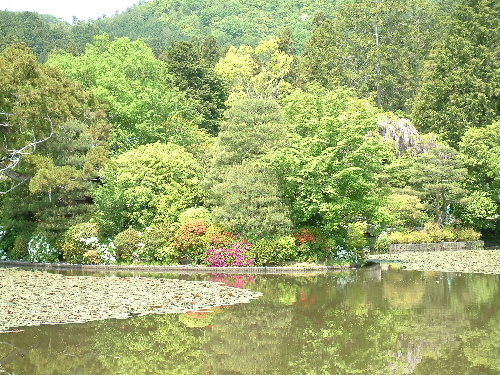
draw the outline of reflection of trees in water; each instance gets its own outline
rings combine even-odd
[[[266,374],[275,369],[283,369],[287,367],[286,359],[287,347],[292,339],[288,334],[292,329],[291,325],[292,317],[292,309],[285,306],[271,309],[263,305],[236,307],[215,317],[213,321],[213,328],[209,340],[205,343],[203,348],[206,358],[206,366],[203,373],[223,375],[236,374]]]

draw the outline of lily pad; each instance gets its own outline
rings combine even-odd
[[[399,253],[370,255],[370,260],[375,262],[384,263],[395,263],[399,264],[405,269],[411,270],[426,271],[456,272],[469,273],[500,274],[500,250],[466,250],[462,251],[444,251],[422,252],[403,252]]]
[[[39,271],[30,271],[11,268],[0,268],[0,332],[6,332],[13,328],[46,324],[82,323],[96,320],[113,319],[123,319],[136,315],[183,313],[208,310],[213,307],[245,303],[262,295],[258,292],[226,286],[220,283],[205,281],[189,281],[160,278],[134,277],[67,276]]]

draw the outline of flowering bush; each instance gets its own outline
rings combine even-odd
[[[206,255],[205,262],[208,266],[215,267],[238,267],[255,266],[254,258],[251,257],[249,253],[251,243],[244,240],[227,246],[210,248],[206,250]]]
[[[52,262],[58,259],[62,252],[51,245],[46,238],[39,234],[30,239],[28,243],[28,261],[33,262],[40,262],[44,263],[48,262]]]
[[[357,253],[351,250],[346,249],[343,247],[339,245],[337,245],[334,250],[334,252],[333,263],[338,264],[345,264],[356,263],[360,261],[360,260]]]
[[[209,226],[208,222],[204,220],[195,220],[190,222],[183,224],[179,229],[175,235],[174,246],[181,254],[189,258],[193,264],[199,264],[203,262],[204,254],[205,249],[208,247],[204,236]]]
[[[126,260],[139,261],[147,261],[152,260],[152,256],[149,254],[145,244],[142,238],[144,234],[143,232],[140,232],[131,227],[123,231],[116,235],[114,239],[114,243],[116,250],[116,257]]]
[[[324,261],[328,256],[330,250],[330,246],[328,246],[328,242],[320,229],[311,227],[309,228],[303,228],[292,234],[296,241],[297,249],[297,260],[300,261],[312,262],[319,261]]]
[[[80,223],[69,228],[64,237],[61,247],[63,253],[64,259],[70,263],[75,263],[86,264],[91,262],[96,257],[89,257],[88,251],[96,251],[99,246],[99,240],[100,228],[98,224],[94,223]]]
[[[211,225],[206,220],[195,220],[181,226],[175,236],[174,247],[179,251],[181,255],[189,258],[193,264],[200,264],[204,263],[207,249],[226,246],[234,242],[235,236],[220,227]]]

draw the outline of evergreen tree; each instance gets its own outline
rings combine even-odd
[[[200,49],[198,45],[189,42],[181,41],[173,43],[168,50],[160,56],[161,60],[165,61],[169,72],[174,75],[174,82],[188,97],[197,101],[198,105],[198,110],[203,117],[201,126],[213,134],[216,134],[218,130],[218,124],[222,117],[228,93],[222,82],[215,74],[212,66],[209,65],[214,57],[214,45],[209,42],[203,45],[204,49]],[[208,64],[205,59],[209,59]]]
[[[311,37],[302,56],[301,67],[301,76],[306,82],[315,81],[328,88],[343,86],[353,88],[358,96],[375,98],[378,106],[393,111],[397,110],[410,111],[412,98],[418,85],[421,65],[438,33],[438,9],[432,1],[424,0],[415,1],[401,0],[357,0],[350,2],[342,2],[337,13],[333,19],[318,19],[318,24]]]
[[[421,131],[440,133],[454,148],[469,127],[483,127],[493,122],[500,114],[500,46],[499,42],[500,32],[499,16],[500,8],[499,2],[495,0],[461,0],[457,6],[444,36],[432,51],[423,73],[423,81],[416,98],[412,116],[415,124]]]

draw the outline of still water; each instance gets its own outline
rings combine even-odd
[[[22,332],[0,334],[0,374],[32,375],[59,374],[69,375],[148,374],[188,375],[206,374],[229,375],[243,374],[328,375],[358,374],[479,375],[500,373],[500,275],[405,271],[385,265],[337,273],[293,275],[153,275],[163,277],[215,281],[263,292],[262,297],[247,304],[216,308],[212,312],[143,316],[122,320],[111,320],[88,323],[24,328]]]

